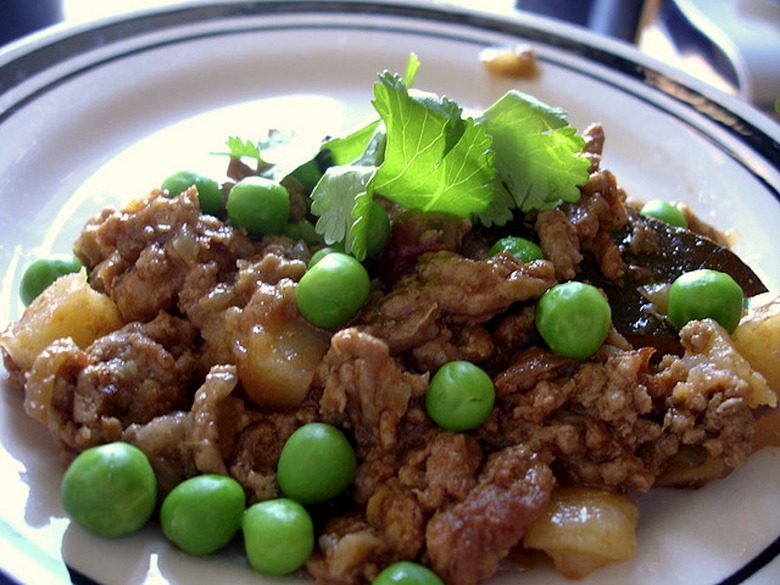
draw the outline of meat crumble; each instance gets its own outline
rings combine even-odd
[[[604,135],[598,124],[585,132],[592,172],[579,201],[521,218],[518,223],[539,242],[546,259],[525,263],[506,253],[486,258],[486,235],[460,219],[395,211],[391,252],[378,260],[370,299],[359,315],[339,331],[322,331],[300,318],[293,294],[315,247],[279,235],[252,241],[243,231],[200,211],[194,188],[173,199],[157,190],[119,210],[107,210],[88,222],[73,249],[88,268],[91,287],[114,300],[124,325],[83,348],[67,338],[50,343],[26,372],[3,347],[5,364],[31,412],[42,399],[49,404],[43,417],[65,464],[88,447],[122,439],[146,452],[157,475],[162,496],[186,478],[203,473],[229,474],[243,484],[250,503],[279,497],[275,467],[282,447],[294,430],[307,422],[324,421],[344,429],[352,440],[360,463],[354,485],[321,523],[318,545],[305,570],[319,583],[356,585],[369,582],[392,561],[411,558],[428,564],[450,585],[473,585],[494,576],[559,486],[588,486],[619,493],[640,493],[672,481],[668,472],[692,454],[718,462],[721,476],[742,465],[752,452],[756,416],[755,387],[762,382],[733,347],[727,333],[714,320],[692,321],[680,331],[681,352],[660,355],[656,347],[634,345],[613,326],[603,347],[587,361],[562,357],[547,350],[534,329],[534,301],[557,282],[581,277],[583,263],[591,261],[603,278],[619,283],[629,270],[613,234],[630,223],[625,194],[610,171],[599,168]],[[476,430],[460,434],[436,427],[422,404],[431,374],[448,361],[463,359],[481,365],[493,378],[497,401],[488,419]],[[268,339],[278,339],[299,357],[292,366],[274,358]],[[293,389],[291,397],[264,390],[276,386]]]

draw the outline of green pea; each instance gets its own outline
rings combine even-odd
[[[282,233],[286,236],[293,240],[299,241],[303,241],[309,244],[322,241],[318,234],[316,233],[315,228],[308,220],[300,220],[295,222],[288,222],[285,226]]]
[[[369,208],[368,219],[368,229],[366,247],[366,254],[368,258],[373,258],[383,251],[390,238],[391,232],[391,226],[389,216],[382,206],[376,202],[372,201]]]
[[[147,523],[155,509],[157,494],[157,483],[155,474],[145,454],[136,447],[126,443],[116,442],[90,448],[79,454],[72,462],[64,474],[61,486],[61,499],[63,507],[72,520],[93,533],[108,537],[117,537],[134,532]]]
[[[290,197],[286,189],[279,183],[264,177],[256,176],[251,176],[241,180],[232,187],[228,195],[227,204],[227,215],[233,225],[246,229],[250,236],[259,237],[269,234],[278,234],[283,232],[287,223],[290,211]]]
[[[53,256],[36,260],[27,267],[21,279],[19,291],[21,299],[25,306],[29,304],[59,277],[67,274],[79,272],[85,266],[76,256]]]
[[[332,245],[321,248],[312,254],[312,256],[308,264],[309,269],[315,265],[323,258],[327,255],[333,252],[337,252],[344,253],[343,245],[339,244],[332,244]]]
[[[314,530],[311,516],[301,504],[287,498],[278,498],[257,503],[248,508],[244,515],[242,525],[245,549],[250,566],[258,572],[269,575],[284,575],[292,573],[301,568],[311,555],[314,549]]]
[[[454,431],[465,431],[481,425],[491,412],[495,398],[494,385],[489,375],[479,367],[467,361],[453,361],[445,364],[433,375],[425,395],[425,406],[429,415],[440,427]]]
[[[658,199],[649,201],[643,205],[640,211],[641,215],[652,217],[675,227],[688,228],[688,223],[682,211],[670,202]]]
[[[281,451],[277,468],[277,480],[282,493],[287,497],[304,504],[313,504],[328,501],[343,492],[353,481],[356,473],[357,465],[355,453],[347,438],[340,429],[325,423],[309,423],[297,429],[287,440]]]
[[[193,185],[197,188],[198,194],[198,200],[203,213],[215,216],[221,212],[223,203],[223,198],[221,189],[218,183],[214,180],[201,174],[192,171],[184,170],[170,175],[162,182],[161,188],[166,192],[169,197],[175,197],[188,189]]]
[[[571,281],[553,286],[538,300],[535,316],[537,330],[552,351],[560,355],[580,359],[587,359],[600,348],[607,336],[611,323],[611,309],[604,295],[595,286],[575,281]]]
[[[370,290],[370,278],[364,266],[352,256],[342,253],[334,252],[324,256],[303,275],[296,288],[296,304],[302,315],[314,325],[327,329],[335,328],[344,324],[357,314],[368,297]]]
[[[535,243],[525,238],[514,236],[509,236],[499,239],[488,251],[488,256],[493,256],[503,251],[507,251],[520,261],[527,263],[536,260],[544,259],[544,255],[540,247]]]
[[[676,327],[682,328],[688,321],[709,318],[714,319],[729,332],[733,332],[741,320],[744,304],[744,297],[742,289],[734,279],[726,273],[710,269],[700,269],[683,274],[674,281],[669,289],[668,308],[668,317]]]
[[[195,556],[208,555],[221,549],[231,542],[240,528],[246,504],[244,489],[234,478],[213,474],[206,474],[190,478],[177,485],[165,498],[160,509],[160,522],[164,535],[185,552]]]
[[[409,561],[399,561],[388,566],[379,573],[376,578],[372,581],[372,585],[443,585],[442,579],[434,572],[430,569],[417,563]]]

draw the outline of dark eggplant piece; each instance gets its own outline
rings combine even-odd
[[[602,277],[597,267],[587,260],[582,265],[582,277],[603,289],[608,296],[613,313],[613,322],[617,330],[635,346],[655,346],[660,354],[681,353],[677,331],[641,291],[643,286],[658,283],[670,283],[683,273],[698,269],[709,268],[729,273],[741,287],[746,298],[768,291],[760,279],[736,254],[711,239],[686,229],[674,227],[653,218],[629,210],[629,221],[624,229],[613,233],[613,240],[618,246],[627,268],[626,276],[619,283]]]
[[[768,291],[759,277],[732,251],[708,238],[683,228],[675,227],[654,218],[644,216],[630,210],[628,223],[625,229],[612,235],[621,250],[621,255],[634,274],[638,284],[647,284],[653,282],[671,282],[683,273],[704,268],[714,269],[730,274],[742,288],[745,296],[751,297]]]

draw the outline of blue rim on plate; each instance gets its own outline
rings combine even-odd
[[[0,125],[29,104],[67,80],[113,60],[166,45],[208,36],[228,35],[268,29],[256,17],[279,15],[336,15],[345,13],[393,17],[389,24],[340,24],[331,20],[325,27],[338,28],[356,27],[388,31],[402,30],[403,21],[449,23],[458,28],[440,34],[464,43],[484,46],[486,35],[495,33],[529,43],[540,43],[579,57],[645,85],[675,104],[674,108],[651,103],[685,122],[680,110],[701,117],[762,158],[759,162],[733,149],[724,149],[725,154],[749,171],[780,202],[777,184],[767,173],[766,168],[775,169],[780,165],[780,132],[770,120],[744,104],[661,64],[642,57],[626,45],[580,32],[572,34],[575,28],[536,17],[493,14],[461,7],[398,1],[394,2],[273,0],[254,2],[231,1],[212,3],[194,2],[163,9],[145,11],[126,18],[109,18],[87,26],[59,27],[10,45],[0,52]],[[743,583],[780,554],[779,536],[741,568],[721,581],[722,585]],[[229,25],[177,36],[175,30],[184,26],[225,21]],[[149,38],[137,44],[123,43],[150,33],[168,30],[175,34]],[[68,566],[72,582],[93,583],[90,578]],[[632,91],[605,77],[602,81],[626,92]],[[306,30],[306,23],[288,25]],[[555,62],[555,56],[548,54],[543,59]],[[115,45],[117,50],[105,50]],[[557,65],[567,67],[561,60]]]

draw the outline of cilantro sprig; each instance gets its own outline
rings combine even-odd
[[[585,142],[568,123],[566,112],[519,91],[510,91],[476,117],[464,117],[462,108],[451,99],[409,89],[420,63],[412,58],[404,77],[386,72],[380,74],[374,86],[374,107],[379,116],[378,120],[345,137],[334,139],[325,144],[335,165],[327,170],[312,192],[312,212],[319,217],[316,228],[327,242],[343,242],[347,251],[361,259],[365,256],[368,205],[375,193],[408,209],[443,212],[466,218],[472,217],[487,225],[507,223],[516,208],[523,212],[552,208],[564,201],[577,201],[580,195],[579,188],[588,178],[589,161],[580,155]]]
[[[259,162],[264,161],[260,152],[260,144],[259,144],[247,139],[243,139],[237,136],[230,136],[226,141],[226,145],[228,149],[227,155],[234,159],[238,159],[247,158],[255,160]]]
[[[320,151],[327,151],[331,164],[313,188],[311,210],[317,218],[316,230],[327,243],[343,242],[346,251],[361,259],[365,258],[370,204],[376,194],[408,209],[445,213],[464,218],[471,218],[486,225],[502,225],[512,218],[515,210],[523,212],[553,208],[559,204],[578,200],[581,186],[588,178],[590,163],[581,153],[586,142],[568,122],[566,110],[550,106],[521,91],[509,91],[487,109],[468,117],[454,100],[412,88],[420,63],[412,54],[403,76],[388,72],[381,73],[374,85],[372,103],[379,117],[353,133],[327,141]],[[229,145],[234,155],[262,158],[260,150],[234,137]]]

